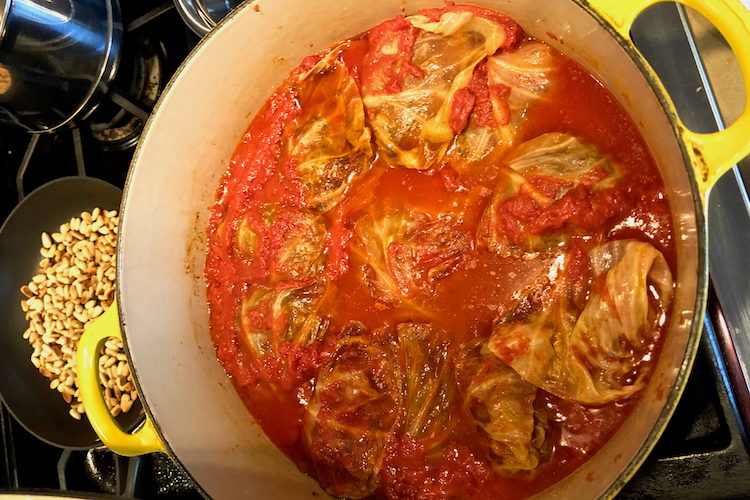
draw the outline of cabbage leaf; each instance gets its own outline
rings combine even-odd
[[[463,352],[459,366],[459,373],[465,393],[465,406],[471,413],[476,423],[487,435],[490,441],[490,451],[489,456],[492,466],[497,472],[508,473],[524,470],[533,470],[539,465],[542,447],[545,442],[546,424],[535,411],[534,404],[537,394],[537,388],[525,381],[511,368],[501,361],[487,349],[487,344],[469,348]]]
[[[488,58],[487,66],[488,76],[488,82],[492,99],[494,118],[500,126],[512,125],[514,129],[518,128],[529,109],[533,104],[542,99],[554,89],[554,60],[549,46],[540,42],[523,43],[516,51],[499,54]],[[507,92],[498,92],[497,88],[506,88]]]
[[[579,184],[590,185],[600,189],[613,186],[618,177],[618,169],[608,156],[604,155],[593,145],[583,142],[578,138],[569,134],[554,132],[543,134],[520,145],[508,162],[508,166],[517,172],[526,175],[543,175],[553,177],[567,183],[561,190],[551,194],[547,193],[548,198],[559,199],[568,191]]]
[[[281,206],[277,204],[268,204],[251,208],[239,221],[233,243],[233,253],[238,259],[238,265],[245,265],[252,273],[245,272],[246,275],[266,277],[271,277],[273,281],[302,280],[318,275],[325,265],[325,251],[326,227],[323,219],[309,210]]]
[[[239,323],[240,337],[250,349],[256,359],[261,360],[273,358],[285,363],[280,347],[284,343],[292,344],[302,349],[322,340],[328,329],[329,322],[328,311],[331,305],[330,299],[334,291],[333,286],[320,279],[307,284],[299,285],[277,286],[275,290],[260,288],[255,289],[244,298],[241,304]]]
[[[524,119],[531,108],[538,102],[546,98],[555,87],[555,63],[549,46],[539,42],[524,42],[516,49],[488,57],[485,68],[479,66],[475,72],[474,78],[467,88],[475,97],[476,102],[466,128],[458,135],[448,151],[445,161],[460,173],[467,172],[474,164],[490,155],[499,156],[513,146]]]
[[[355,243],[351,250],[364,263],[365,279],[374,297],[389,302],[408,301],[416,297],[425,297],[433,293],[437,281],[450,274],[463,260],[465,253],[473,248],[472,237],[466,232],[461,230],[460,223],[451,215],[444,214],[434,218],[422,213],[404,209],[400,210],[390,209],[381,211],[372,208],[355,226]]]
[[[325,223],[321,217],[307,210],[283,207],[277,210],[272,219],[267,235],[269,248],[271,277],[275,280],[299,280],[318,275],[322,269],[325,263],[324,249],[326,236],[326,228]]]
[[[649,358],[660,327],[665,324],[674,286],[671,272],[663,255],[650,244],[633,240],[618,240],[598,247],[584,260],[579,249],[568,250],[556,260],[556,268],[550,271],[551,286],[547,295],[530,309],[530,313],[523,315],[512,313],[496,324],[489,342],[489,349],[528,382],[564,399],[585,404],[601,404],[629,397],[641,390],[650,365],[643,361]],[[590,291],[587,285],[593,275],[593,283],[601,284]],[[580,300],[589,293],[588,300]]]
[[[616,164],[596,148],[568,134],[547,132],[519,146],[507,163],[509,170],[500,176],[495,192],[480,221],[477,237],[489,250],[502,255],[510,254],[514,245],[527,252],[544,250],[556,245],[574,235],[597,229],[608,220],[628,207],[630,201],[617,184],[620,175]]]
[[[306,206],[324,212],[328,211],[344,197],[348,187],[355,179],[363,176],[369,170],[373,154],[370,129],[365,125],[364,106],[356,80],[339,56],[346,46],[340,46],[332,50],[308,71],[301,75],[296,83],[297,96],[299,103],[299,115],[293,125],[294,130],[285,135],[289,138],[285,150],[286,156],[296,168],[292,175],[298,178],[302,186]]]
[[[397,326],[399,351],[403,361],[405,414],[404,430],[410,437],[420,440],[428,450],[438,446],[447,436],[451,429],[451,419],[455,394],[454,359],[449,340],[444,332],[438,331],[428,324],[402,323]]]
[[[355,323],[348,325],[338,338],[335,352],[321,369],[316,380],[314,397],[304,415],[303,431],[320,484],[333,496],[357,499],[367,497],[376,491],[379,481],[378,475],[383,463],[385,448],[400,415],[401,401],[401,375],[397,369],[398,365],[395,343],[387,332],[368,332],[363,325]]]
[[[499,49],[506,40],[506,28],[492,21],[470,13],[447,10],[436,22],[424,15],[410,16],[406,21],[419,30],[411,49],[412,59],[400,65],[412,68],[410,72],[404,74],[401,84],[396,87],[386,87],[372,84],[388,80],[386,76],[381,76],[377,73],[393,71],[392,67],[376,63],[391,54],[395,48],[393,44],[370,39],[376,52],[368,54],[362,69],[363,75],[362,94],[365,107],[380,152],[389,162],[413,169],[427,169],[440,159],[455,134],[449,123],[455,94],[469,83],[475,66],[486,57]],[[378,36],[389,36],[378,31]]]

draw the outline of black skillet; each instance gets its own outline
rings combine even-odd
[[[0,396],[16,419],[29,431],[45,442],[60,447],[84,449],[100,444],[85,415],[79,422],[69,415],[70,406],[65,402],[58,391],[49,388],[50,380],[40,374],[31,362],[32,347],[22,336],[29,325],[19,303],[26,298],[20,291],[21,286],[28,283],[39,269],[42,232],[58,232],[60,225],[96,207],[108,210],[119,209],[122,192],[119,188],[98,179],[87,177],[65,177],[45,184],[28,195],[12,212],[0,230]],[[129,413],[118,416],[117,420],[123,429],[130,430],[142,420],[141,403],[137,401]]]

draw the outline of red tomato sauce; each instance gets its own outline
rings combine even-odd
[[[288,365],[268,365],[259,372],[237,335],[241,301],[256,284],[268,284],[272,259],[250,262],[238,257],[234,237],[243,215],[251,208],[271,203],[299,206],[299,188],[283,164],[282,133],[300,114],[288,79],[257,114],[236,150],[219,187],[209,220],[206,273],[211,332],[218,356],[247,407],[273,442],[305,473],[316,476],[302,434],[305,405],[312,400],[315,372],[330,353],[336,334],[352,321],[359,321],[371,330],[390,327],[402,322],[427,322],[450,333],[456,346],[489,336],[500,311],[511,301],[513,293],[528,284],[550,264],[543,255],[529,259],[499,256],[478,245],[466,252],[463,265],[435,284],[434,294],[417,298],[418,308],[379,301],[363,283],[363,261],[349,251],[356,222],[374,203],[393,208],[410,207],[428,214],[461,213],[460,228],[473,236],[504,166],[501,160],[489,162],[468,176],[459,176],[448,166],[420,171],[392,166],[377,157],[368,174],[354,183],[339,206],[322,215],[328,232],[325,243],[326,273],[335,286],[327,337],[319,346],[301,353],[286,353]],[[529,111],[517,144],[546,132],[566,131],[595,145],[617,163],[625,180],[617,189],[598,191],[594,200],[582,185],[542,214],[520,205],[506,208],[532,220],[535,232],[575,223],[596,236],[577,242],[587,252],[595,243],[614,238],[634,238],[652,243],[676,269],[671,217],[664,186],[654,161],[635,124],[611,93],[581,66],[561,54],[555,55],[558,84],[552,94]],[[376,498],[443,498],[518,499],[531,496],[568,475],[588,459],[615,433],[637,402],[638,397],[594,407],[568,402],[540,390],[534,407],[549,419],[550,456],[536,470],[504,476],[494,472],[486,456],[487,439],[460,403],[453,405],[454,428],[438,454],[429,451],[419,442],[402,435],[388,443]],[[358,37],[342,55],[358,83],[368,47],[366,36]],[[539,177],[531,181],[538,190],[549,194],[560,188],[555,179]],[[410,47],[414,36],[412,27],[400,24],[401,44]],[[403,77],[393,73],[384,86],[401,87]],[[368,64],[397,64],[395,60],[380,60]],[[651,348],[658,355],[659,334]]]

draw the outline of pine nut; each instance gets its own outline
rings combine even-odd
[[[117,210],[103,210],[97,207],[60,225],[59,232],[42,233],[40,253],[43,257],[39,264],[39,273],[20,289],[25,299],[20,303],[29,325],[22,335],[34,349],[30,360],[39,372],[50,379],[50,389],[59,391],[64,400],[71,406],[70,415],[78,420],[86,412],[81,402],[76,374],[75,355],[81,334],[91,321],[108,309],[114,298],[114,284],[116,277],[116,238],[119,219]],[[112,415],[130,410],[137,395],[131,380],[131,373],[120,339],[110,338],[100,356],[100,383],[106,389],[105,400]]]
[[[126,394],[122,394],[121,402],[120,404],[123,412],[127,413],[131,408],[133,404],[133,403],[130,398],[130,394],[124,393]]]

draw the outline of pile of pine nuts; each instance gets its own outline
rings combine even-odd
[[[23,335],[34,349],[30,360],[41,374],[50,379],[50,388],[57,390],[71,407],[69,414],[78,420],[85,411],[78,387],[76,356],[78,342],[86,326],[110,307],[114,298],[115,288],[118,212],[95,209],[91,212],[85,212],[60,226],[60,231],[52,234],[43,233],[39,272],[21,291],[27,299],[20,301],[30,325]],[[99,376],[105,400],[113,417],[130,410],[137,396],[121,341],[111,337],[102,349],[99,365]]]

